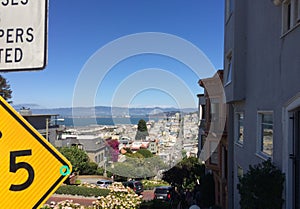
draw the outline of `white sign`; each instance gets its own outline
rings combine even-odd
[[[0,0],[0,71],[10,71],[33,70],[37,70],[45,68],[47,61],[47,32],[48,0]]]

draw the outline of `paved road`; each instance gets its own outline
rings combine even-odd
[[[92,184],[96,184],[97,181],[101,179],[108,179],[110,178],[106,178],[102,176],[98,176],[94,175],[96,176],[79,176],[78,179],[79,180],[83,183],[85,182],[86,183]]]
[[[154,197],[154,191],[152,190],[145,190],[143,193],[143,200],[152,200]]]

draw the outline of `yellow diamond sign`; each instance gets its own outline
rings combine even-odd
[[[8,208],[37,209],[41,207],[45,202],[56,190],[60,185],[68,176],[71,171],[71,163],[61,154],[45,139],[18,113],[0,96],[0,177],[0,208],[10,209]]]

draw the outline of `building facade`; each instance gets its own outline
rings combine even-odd
[[[215,185],[215,204],[222,207],[224,209],[228,209],[228,188],[227,184],[228,174],[228,153],[227,130],[226,124],[227,106],[226,107],[223,86],[223,71],[219,70],[213,77],[199,80],[199,85],[204,88],[204,94],[198,96],[199,100],[199,110],[201,109],[202,120],[200,121],[199,128],[199,140],[198,140],[202,150],[200,154],[200,158],[205,161],[205,165],[208,172],[212,172]]]
[[[19,112],[23,117],[26,120],[40,133],[43,137],[53,145],[55,146],[55,142],[60,138],[62,133],[65,129],[65,126],[59,124],[59,115],[57,114],[32,114],[32,111],[29,109],[24,109],[26,108],[19,110]]]
[[[55,144],[56,147],[68,147],[75,146],[85,151],[87,154],[91,162],[95,162],[99,167],[104,167],[107,162],[109,154],[109,146],[105,143],[104,139],[96,135],[88,134],[81,134],[77,135],[77,134],[64,133],[61,135],[61,139],[56,141]]]
[[[258,164],[270,158],[275,165],[285,173],[285,181],[283,197],[285,201],[283,208],[288,209],[300,209],[300,166],[299,162],[300,152],[300,84],[299,80],[300,72],[300,0],[270,0],[266,1],[256,0],[225,0],[225,24],[224,51],[224,87],[229,110],[228,123],[228,156],[230,164],[229,169],[228,189],[229,193],[228,197],[229,208],[239,209],[239,194],[237,190],[238,177],[246,173],[250,165]]]

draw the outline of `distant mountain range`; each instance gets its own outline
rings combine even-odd
[[[12,106],[18,111],[23,108],[30,109],[33,114],[58,114],[63,117],[117,117],[140,116],[150,116],[148,115],[157,116],[161,116],[165,115],[174,114],[175,112],[179,112],[188,113],[197,111],[197,108],[187,108],[179,109],[171,107],[167,108],[159,107],[135,108],[114,107],[104,106],[96,106],[95,108],[91,107],[78,107],[74,109],[70,107],[66,108],[43,108],[37,105],[33,104],[21,104]]]

